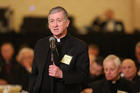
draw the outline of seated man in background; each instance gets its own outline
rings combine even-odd
[[[19,52],[17,56],[17,60],[30,74],[32,69],[32,64],[34,56],[34,52],[33,49],[25,47],[26,48],[22,48]]]
[[[19,52],[17,56],[17,62],[22,65],[22,66],[24,69],[21,75],[20,76],[21,86],[22,84],[23,90],[24,90],[28,91],[29,79],[29,77],[32,71],[32,64],[34,56],[34,52],[33,49],[25,47],[23,48],[19,51]]]
[[[94,90],[93,89],[93,93],[134,93],[130,82],[122,78],[121,78],[119,74],[120,74],[120,70],[121,62],[119,58],[120,57],[118,57],[114,55],[110,55],[106,57],[103,62],[104,71],[105,75],[105,79],[98,83],[98,87]]]
[[[6,42],[1,45],[1,50],[0,48],[1,52],[0,65],[0,84],[19,84],[20,81],[19,78],[21,72],[21,68],[20,66],[16,61],[14,57],[14,48],[13,46],[10,42]]]
[[[96,44],[90,44],[88,47],[88,52],[89,56],[90,64],[99,56],[99,51],[100,53],[99,48]]]
[[[103,67],[103,58],[99,57],[97,58],[96,59],[96,60],[91,63],[90,66],[90,75],[89,82],[100,80],[104,78]]]
[[[103,58],[101,57],[97,57],[99,58],[95,58],[97,59],[93,61],[90,65],[90,75],[88,80],[85,86],[84,85],[85,89],[81,92],[84,93],[92,93],[92,92],[96,87],[98,85],[96,85],[98,81],[99,81],[105,78],[104,76],[103,69]]]
[[[137,69],[137,72],[139,76],[140,74],[140,41],[138,42],[137,43],[135,49],[135,61]]]
[[[109,9],[105,11],[105,15],[106,19],[103,23],[102,26],[102,30],[106,32],[124,32],[125,31],[123,22],[119,21],[121,20],[116,20],[114,15],[114,11],[111,9]]]
[[[124,59],[122,63],[122,73],[124,78],[132,82],[134,90],[137,92],[140,92],[140,76],[137,75],[137,69],[135,63],[132,59]]]

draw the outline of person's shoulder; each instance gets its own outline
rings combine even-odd
[[[48,42],[49,41],[49,37],[51,36],[47,36],[47,37],[42,38],[37,41],[37,43]]]
[[[101,80],[93,83],[95,84],[92,86],[92,88],[94,92],[95,93],[104,93],[104,91],[102,91],[102,90],[109,85],[105,84],[108,82],[104,79]]]
[[[139,82],[140,82],[140,76],[138,75],[136,75],[134,79],[134,81]]]
[[[76,37],[72,36],[70,36],[71,40],[71,41],[73,44],[78,46],[79,47],[84,46],[82,47],[87,47],[87,44],[82,40]]]
[[[127,87],[129,86],[133,87],[131,86],[132,84],[132,82],[124,78],[120,78],[120,84],[122,85],[126,85]]]
[[[123,22],[119,20],[115,20],[115,23],[118,24],[123,25]]]
[[[119,80],[119,81],[124,82],[130,82],[128,80],[123,77],[122,76]]]
[[[42,49],[43,47],[43,49],[48,46],[49,42],[49,37],[51,36],[47,36],[47,37],[42,38],[38,40],[37,41],[34,48],[35,50],[38,49]]]
[[[42,38],[38,40],[37,39],[36,46],[44,45],[49,43],[49,37],[51,36],[47,36],[47,37]]]
[[[4,65],[4,61],[0,55],[0,67]]]
[[[89,83],[88,85],[92,88],[94,89],[100,87],[104,85],[105,81],[105,79],[101,79],[101,80],[94,81]]]

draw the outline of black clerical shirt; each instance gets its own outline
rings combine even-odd
[[[132,87],[132,83],[131,83],[128,81],[122,78],[118,79],[120,80],[115,81],[111,82],[113,81],[104,80],[100,82],[99,81],[99,85],[97,89],[93,91],[95,92],[93,93],[117,93],[118,91],[122,91],[128,93],[135,93]]]

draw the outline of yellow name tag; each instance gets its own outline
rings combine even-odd
[[[63,63],[69,65],[72,59],[72,56],[66,55],[65,54],[61,61]]]
[[[127,93],[129,92],[118,90],[117,89],[117,93]]]

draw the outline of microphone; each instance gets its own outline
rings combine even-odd
[[[51,52],[51,63],[52,61],[55,65],[57,61],[58,60],[59,54],[57,48],[55,44],[55,38],[54,37],[50,37],[49,39]]]
[[[54,51],[56,48],[55,42],[55,38],[54,37],[50,37],[49,39],[51,51]]]

